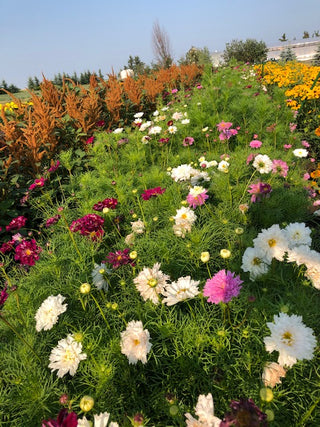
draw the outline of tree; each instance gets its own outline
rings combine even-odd
[[[282,37],[278,39],[280,42],[284,42],[288,41],[288,40],[285,33],[283,33]]]
[[[289,45],[288,47],[283,50],[282,51],[280,55],[280,60],[284,62],[293,61],[297,59],[297,58],[293,50]]]
[[[308,31],[304,31],[303,37],[301,38],[306,39],[310,38],[309,32]]]
[[[266,61],[268,49],[264,41],[259,42],[254,39],[248,39],[244,41],[233,40],[229,43],[226,44],[226,47],[223,53],[223,57],[224,61],[228,63],[233,59],[239,61],[247,62],[252,63],[257,63],[261,62]]]
[[[139,56],[132,57],[130,54],[128,61],[128,64],[123,67],[123,69],[131,69],[133,70],[135,75],[138,75],[143,74],[149,71],[149,69],[143,61],[142,62]]]
[[[171,65],[173,61],[172,56],[169,38],[167,34],[163,28],[162,30],[157,20],[153,25],[152,36],[152,43],[153,49],[158,65],[162,67],[167,68]]]
[[[313,58],[313,65],[316,66],[320,66],[320,45],[319,45]]]
[[[193,46],[188,50],[188,51],[185,56],[180,59],[179,62],[181,65],[196,63],[194,64],[201,65],[212,65],[212,61],[210,53],[208,48],[206,47],[202,48],[197,48]]]

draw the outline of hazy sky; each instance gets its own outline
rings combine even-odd
[[[207,46],[210,51],[223,51],[226,43],[234,39],[243,40],[250,38],[265,41],[268,46],[280,44],[278,40],[284,32],[289,39],[302,37],[304,31],[309,31],[310,35],[316,30],[320,30],[320,0],[143,0],[0,0],[1,31],[0,44],[0,80],[5,79],[8,84],[15,84],[22,88],[27,86],[28,76],[41,78],[42,73],[49,79],[59,72],[78,73],[88,70],[97,72],[99,68],[104,75],[113,71],[118,72],[128,61],[129,55],[136,56],[149,65],[154,59],[152,44],[152,24],[157,20],[169,37],[174,57],[176,61],[187,52],[191,46],[200,47]]]

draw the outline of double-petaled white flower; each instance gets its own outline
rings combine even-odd
[[[192,280],[190,276],[180,278],[175,282],[165,285],[164,289],[162,293],[165,298],[161,301],[169,306],[170,306],[187,299],[193,298],[198,295],[200,291],[199,292],[198,286],[201,281]]]
[[[157,263],[151,268],[145,267],[133,281],[137,289],[140,293],[144,301],[151,300],[155,304],[159,304],[159,296],[162,292],[164,287],[169,279],[170,279],[168,275],[164,274],[160,269],[161,264]]]
[[[150,337],[149,331],[147,329],[143,329],[143,325],[141,321],[130,321],[127,326],[126,330],[121,333],[121,352],[128,357],[129,364],[135,364],[140,360],[144,365],[147,361],[147,355],[150,350],[152,345],[149,341]]]
[[[50,296],[45,300],[43,302],[37,311],[35,316],[36,322],[36,329],[39,333],[42,329],[45,330],[49,330],[57,323],[59,315],[64,312],[65,312],[67,308],[67,304],[63,304],[65,297],[60,294],[56,296]]]
[[[52,371],[58,370],[57,375],[60,379],[69,372],[71,376],[74,376],[78,368],[80,361],[85,360],[88,356],[84,353],[82,353],[82,343],[75,341],[73,335],[68,335],[66,339],[59,340],[58,345],[52,350],[49,358],[50,362],[49,367]]]
[[[219,427],[222,420],[215,416],[214,415],[214,406],[213,399],[211,393],[207,395],[200,395],[198,398],[197,404],[195,408],[195,413],[198,418],[198,420],[193,417],[190,413],[185,413],[187,427]]]
[[[254,167],[262,174],[268,173],[271,172],[272,168],[272,160],[268,157],[270,156],[258,154],[255,158],[253,164]]]

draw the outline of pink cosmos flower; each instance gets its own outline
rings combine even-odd
[[[258,140],[254,140],[250,142],[249,145],[252,148],[260,148],[262,144],[262,142]]]
[[[102,237],[104,233],[104,231],[102,227],[104,223],[104,219],[96,214],[88,214],[83,217],[76,220],[71,223],[70,228],[71,232],[78,232],[82,235],[88,236],[94,241]]]
[[[288,149],[292,148],[292,145],[290,144],[286,144],[283,146],[285,150],[290,150]]]
[[[41,248],[37,246],[36,241],[33,239],[30,241],[25,240],[16,246],[16,253],[14,257],[15,260],[20,262],[23,265],[33,266],[35,263],[35,261],[39,259],[39,254],[42,250]]]
[[[272,190],[271,185],[266,183],[260,182],[255,183],[250,185],[250,190],[247,191],[251,194],[252,194],[251,198],[251,202],[254,203],[261,200],[262,198],[267,196]]]
[[[0,294],[0,309],[2,308],[4,304],[8,297],[7,288],[7,284],[2,290]]]
[[[164,187],[163,189],[160,187],[155,187],[155,188],[144,190],[144,191],[141,195],[142,199],[144,200],[148,200],[152,197],[156,197],[159,195],[163,194],[166,190]]]
[[[301,143],[304,147],[309,148],[310,146],[310,145],[307,141],[303,140],[302,142],[301,140]]]
[[[161,144],[167,144],[168,143],[170,139],[168,138],[161,138],[158,140],[160,143]]]
[[[32,190],[36,188],[37,187],[43,187],[45,182],[47,179],[43,177],[35,179],[34,183],[30,185],[29,190]]]
[[[247,166],[249,164],[253,161],[256,155],[257,154],[251,153],[250,153],[247,158],[246,161]]]
[[[202,206],[209,197],[207,194],[207,190],[202,187],[195,187],[190,190],[190,192],[186,199],[189,205],[190,208],[191,206],[194,210],[197,206]]]
[[[178,92],[178,89],[174,88],[176,89],[172,89],[171,93],[174,94]]]
[[[305,173],[303,176],[304,181],[305,180],[308,180],[310,178],[310,174],[309,173]]]
[[[288,170],[289,169],[287,163],[284,161],[275,159],[275,160],[272,161],[272,173],[278,173],[280,176],[285,177],[287,176]]]
[[[226,130],[231,129],[229,128],[233,125],[232,124],[231,122],[227,122],[221,121],[220,123],[216,125],[218,130],[218,131],[222,132]]]
[[[183,146],[189,146],[193,145],[194,141],[194,138],[190,137],[185,137],[183,141]]]
[[[254,134],[253,137],[253,139],[257,139],[258,138],[258,134]]]
[[[121,266],[123,265],[130,264],[133,266],[135,265],[133,261],[133,260],[130,259],[129,254],[130,250],[131,249],[127,248],[123,250],[124,251],[119,250],[114,253],[110,252],[107,256],[106,258],[106,262],[110,263],[114,269],[116,269]]]
[[[297,124],[291,123],[290,123],[289,126],[291,132],[294,132],[295,128],[296,130]]]
[[[11,220],[11,222],[6,227],[6,231],[18,230],[23,227],[26,223],[27,222],[27,218],[23,216],[19,216]]]
[[[221,302],[226,303],[230,302],[232,298],[238,296],[241,288],[240,284],[243,283],[239,276],[234,277],[235,273],[230,272],[223,269],[216,273],[212,278],[207,280],[203,290],[203,295],[209,297],[208,302],[217,304]]]

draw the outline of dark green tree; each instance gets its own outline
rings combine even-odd
[[[188,50],[188,51],[185,56],[180,59],[179,62],[181,65],[196,63],[194,64],[201,65],[208,65],[212,64],[211,56],[208,48],[207,47],[201,48],[197,48],[193,46]]]
[[[35,88],[35,84],[32,77],[29,77],[28,80],[27,86],[29,90],[33,91]]]
[[[267,58],[267,53],[268,49],[264,41],[258,41],[254,39],[246,39],[245,41],[239,40],[233,40],[229,43],[226,44],[226,47],[223,53],[223,58],[226,63],[231,62],[229,61],[234,60],[252,63],[257,63],[265,61]]]
[[[148,67],[145,64],[140,58],[141,57],[137,56],[134,57],[130,55],[128,61],[127,65],[126,65],[122,68],[127,69],[131,69],[133,70],[135,75],[143,74],[148,71]]]
[[[306,39],[310,38],[309,32],[308,31],[304,31],[303,37],[301,38]]]
[[[293,61],[297,59],[297,58],[293,50],[289,45],[288,47],[281,51],[280,57],[280,61],[286,62],[291,61]]]

